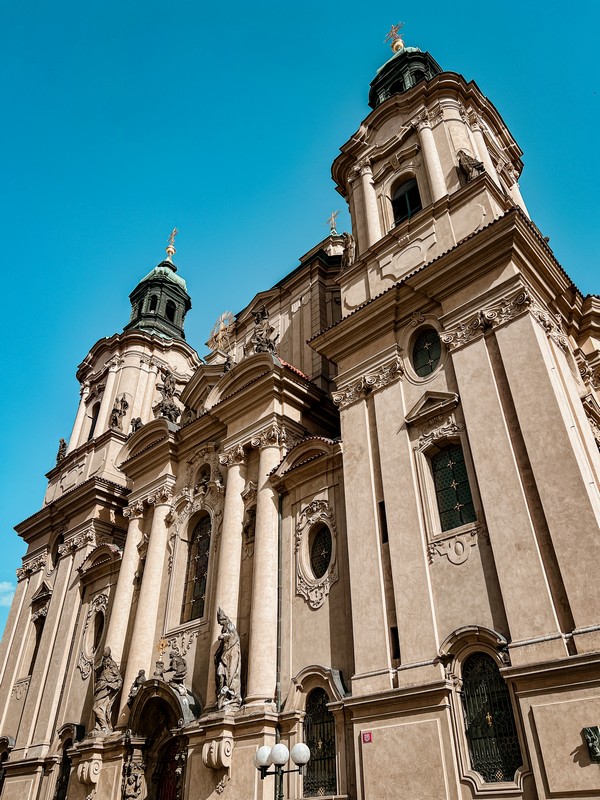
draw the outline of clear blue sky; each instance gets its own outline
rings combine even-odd
[[[187,340],[202,353],[212,325],[222,310],[239,311],[259,289],[268,288],[296,265],[298,257],[327,235],[324,221],[333,209],[342,209],[340,229],[350,229],[344,203],[334,190],[329,168],[339,149],[367,114],[368,83],[391,52],[382,42],[391,24],[403,19],[405,43],[429,50],[442,66],[474,80],[497,107],[525,153],[521,189],[534,221],[550,239],[556,255],[584,293],[597,291],[599,186],[598,3],[520,3],[517,13],[497,4],[479,4],[476,11],[436,0],[425,4],[367,3],[219,3],[94,0],[45,3],[28,0],[1,0],[4,121],[0,133],[4,163],[1,218],[4,230],[4,308],[1,485],[3,489],[0,578],[0,630],[23,549],[11,527],[40,508],[45,486],[44,473],[53,466],[59,437],[68,438],[78,403],[75,369],[97,339],[120,331],[129,318],[128,293],[163,256],[168,233],[176,225],[180,230],[176,260],[194,302],[186,324]]]

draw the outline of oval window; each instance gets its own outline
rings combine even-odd
[[[438,332],[432,328],[427,328],[420,333],[416,338],[413,346],[412,355],[412,362],[414,370],[419,377],[425,377],[434,372],[439,364],[441,357],[441,341]]]
[[[315,578],[319,579],[324,576],[328,569],[331,561],[332,551],[332,539],[330,529],[325,525],[321,525],[313,531],[311,538],[310,553],[310,560],[311,568]]]

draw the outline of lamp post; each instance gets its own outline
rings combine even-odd
[[[266,745],[258,748],[254,757],[254,764],[260,773],[262,781],[267,775],[275,775],[278,788],[276,796],[278,800],[283,800],[283,774],[297,772],[303,776],[304,769],[310,758],[310,750],[306,744],[298,743],[293,747],[291,753],[283,743],[277,743],[272,748]],[[290,758],[297,768],[283,769]],[[272,765],[273,771],[268,770]]]

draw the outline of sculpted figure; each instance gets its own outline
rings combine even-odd
[[[172,672],[173,674],[169,683],[183,685],[184,682],[187,675],[187,664],[183,656],[173,650],[170,653],[170,663],[168,668],[164,670],[165,673]]]
[[[254,353],[268,352],[274,354],[275,352],[275,345],[278,337],[271,339],[270,336],[274,332],[274,328],[270,324],[268,311],[264,305],[262,308],[257,311],[252,312],[255,325],[252,337],[250,341],[253,345]]]
[[[125,397],[116,398],[114,406],[111,412],[110,427],[115,428],[122,429],[122,419],[125,415],[129,405]]]
[[[218,638],[219,645],[215,655],[217,702],[217,707],[221,709],[228,706],[240,706],[242,700],[240,692],[241,657],[239,636],[235,627],[227,615],[219,608],[217,614],[218,621],[221,626],[221,633]]]
[[[588,748],[591,761],[600,761],[600,736],[598,727],[586,727],[584,730],[584,734]]]
[[[92,732],[97,734],[112,731],[112,725],[110,720],[112,707],[116,697],[122,686],[123,681],[116,662],[112,659],[110,648],[106,646],[98,672],[94,693],[92,710],[96,718],[96,722]]]
[[[163,398],[153,407],[154,416],[157,418],[161,416],[167,418],[170,422],[176,423],[181,413],[173,399],[176,394],[176,379],[172,372],[168,370],[163,370],[161,374],[163,378],[163,383],[158,385],[157,388]]]
[[[132,706],[135,698],[139,692],[143,684],[147,681],[145,670],[140,670],[133,683],[130,689],[129,695],[127,699],[127,706],[130,707]]]
[[[64,438],[60,438],[59,442],[59,446],[56,458],[56,463],[58,463],[65,458],[67,449],[67,443]]]
[[[131,419],[131,432],[134,433],[138,431],[142,426],[142,421],[141,417],[136,417]]]
[[[459,167],[468,182],[469,182],[485,171],[483,163],[479,161],[463,150],[459,150],[457,154],[458,155]]]
[[[341,263],[341,269],[343,270],[349,267],[354,263],[356,246],[354,238],[351,234],[344,232],[342,235],[344,242]]]

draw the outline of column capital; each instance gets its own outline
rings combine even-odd
[[[424,111],[415,118],[414,124],[415,128],[420,132],[424,129],[431,129],[431,120],[429,115],[427,111]]]
[[[147,495],[145,499],[148,505],[155,506],[164,505],[168,505],[173,495],[173,487],[167,484],[157,488]]]
[[[219,463],[224,466],[229,467],[236,465],[241,465],[245,463],[246,459],[246,454],[242,445],[238,444],[237,446],[226,450],[219,454]]]
[[[129,519],[142,518],[144,514],[144,505],[143,501],[136,501],[130,505],[123,508],[122,513],[124,517]]]
[[[251,447],[262,449],[269,447],[281,447],[286,445],[287,441],[287,434],[285,426],[274,423],[255,434],[254,434],[251,440]]]

